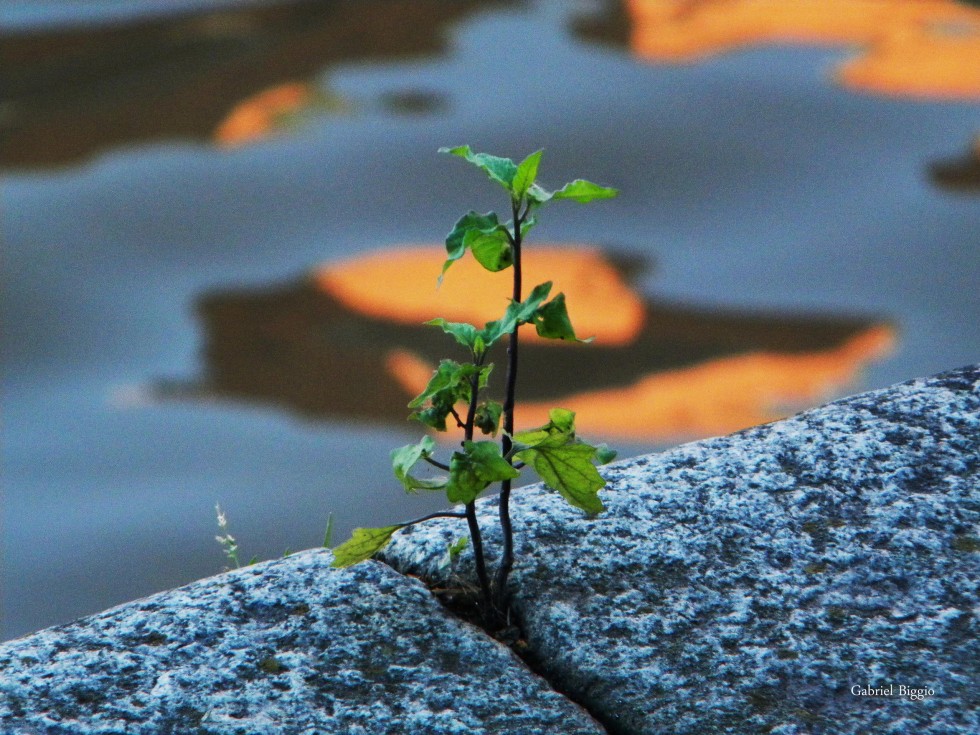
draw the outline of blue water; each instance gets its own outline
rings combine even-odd
[[[173,15],[253,5],[272,4],[275,0],[31,0],[27,2],[20,0],[6,0],[0,7],[0,30],[11,30],[19,32],[28,32],[43,28],[57,28],[76,27],[81,25],[97,27],[117,23],[165,17]]]
[[[401,243],[437,242],[462,210],[501,205],[482,179],[434,153],[440,145],[461,143],[517,157],[544,146],[544,178],[555,184],[580,175],[622,188],[619,200],[547,213],[534,235],[541,240],[590,242],[649,257],[656,264],[640,285],[648,295],[696,304],[784,310],[788,313],[854,313],[892,319],[902,331],[898,353],[869,369],[860,388],[872,388],[971,362],[980,358],[980,198],[936,190],[925,175],[929,162],[958,153],[980,126],[980,105],[891,101],[844,92],[827,83],[827,70],[845,51],[772,49],[733,54],[692,66],[666,67],[639,63],[623,49],[603,48],[573,37],[567,26],[575,8],[556,0],[474,15],[454,28],[448,53],[419,60],[334,65],[317,82],[349,102],[351,113],[315,117],[286,137],[231,151],[177,139],[120,147],[61,169],[8,170],[0,180],[4,248],[3,639],[220,571],[224,560],[214,537],[214,503],[221,502],[245,555],[271,556],[320,543],[328,513],[334,512],[338,539],[354,527],[408,517],[442,506],[437,498],[405,500],[389,475],[387,451],[417,437],[413,428],[303,419],[271,408],[229,404],[141,402],[140,388],[162,377],[193,378],[201,373],[201,338],[192,305],[205,289],[266,285],[291,280],[318,263]],[[135,3],[5,4],[0,24],[45,23],[63,9],[82,21],[83,5],[104,21],[120,9],[152,7]],[[447,101],[444,109],[415,117],[393,113],[378,102],[384,94],[407,89],[431,90]],[[653,444],[624,447],[627,453],[653,449]]]

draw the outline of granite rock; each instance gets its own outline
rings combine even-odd
[[[331,553],[315,550],[230,572],[0,645],[0,732],[9,735],[179,734],[330,735],[511,733],[515,734],[598,734],[604,731],[580,708],[552,690],[505,647],[446,613],[420,582],[402,576],[377,561],[345,570],[330,569]]]
[[[845,399],[779,422],[608,466],[605,514],[587,519],[541,486],[520,490],[512,501],[518,560],[510,581],[514,604],[536,664],[556,686],[589,708],[611,733],[711,733],[976,735],[980,730],[980,530],[980,365]],[[398,534],[384,557],[402,571],[439,579],[454,575],[472,580],[471,559],[464,554],[457,569],[446,571],[445,546],[463,531],[458,521],[440,519]],[[490,497],[479,506],[489,550],[500,548],[495,500]]]

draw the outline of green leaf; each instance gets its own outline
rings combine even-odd
[[[568,443],[557,446],[549,446],[547,442],[542,442],[538,446],[517,452],[514,456],[532,467],[547,485],[561,494],[570,504],[591,514],[596,514],[604,511],[604,506],[598,496],[598,490],[605,486],[605,480],[601,477],[592,461],[596,454],[596,448],[584,443]]]
[[[409,445],[396,449],[391,452],[392,467],[395,475],[405,488],[406,492],[413,492],[417,490],[435,490],[444,488],[447,483],[447,477],[440,477],[424,479],[415,477],[410,474],[412,467],[420,460],[431,456],[435,448],[435,443],[431,437],[425,436],[418,444]]]
[[[458,539],[448,547],[448,554],[451,561],[455,561],[464,549],[468,546],[469,539],[466,535]]]
[[[491,483],[518,477],[520,473],[502,456],[499,445],[492,441],[463,441],[463,452],[454,453],[450,462],[450,473],[449,482],[446,488],[447,496],[450,502],[466,504],[474,500]]]
[[[497,272],[511,266],[513,262],[513,252],[510,241],[510,235],[504,226],[499,225],[491,231],[473,229],[469,230],[464,238],[464,248],[469,247],[477,261],[488,271]]]
[[[487,323],[481,334],[488,348],[503,336],[510,333],[519,325],[532,321],[540,305],[547,297],[552,286],[552,282],[546,282],[535,287],[528,298],[522,302],[511,301],[503,317],[499,320]]]
[[[421,407],[427,400],[432,400],[440,394],[450,393],[455,399],[452,404],[469,396],[469,385],[466,381],[480,370],[478,366],[468,363],[461,364],[449,359],[443,359],[424,390],[407,405],[411,408]]]
[[[493,401],[486,401],[479,405],[475,414],[474,421],[474,426],[479,429],[484,434],[496,435],[503,409],[502,403]]]
[[[607,444],[603,443],[596,446],[596,461],[600,464],[606,464],[613,461],[618,454],[616,450],[610,448]]]
[[[538,150],[527,157],[519,164],[513,179],[512,192],[513,198],[518,201],[524,197],[535,180],[543,152],[543,150]]]
[[[522,239],[526,237],[527,234],[537,223],[536,217],[532,215],[528,215],[521,223],[521,235]]]
[[[413,412],[408,418],[416,420],[423,424],[435,430],[443,432],[447,431],[446,419],[451,412],[452,405],[441,404],[437,406],[433,406]]]
[[[549,410],[549,422],[548,426],[564,433],[574,434],[575,428],[575,412],[568,409],[560,408],[554,408]]]
[[[605,199],[612,198],[618,195],[618,190],[607,187],[603,187],[582,179],[578,179],[566,184],[552,195],[551,198],[556,199],[570,199],[582,203],[586,203],[598,199]]]
[[[428,401],[431,405],[423,409],[415,411],[410,417],[440,431],[446,431],[446,418],[452,411],[457,402],[470,400],[472,376],[479,376],[478,387],[482,388],[486,386],[492,365],[480,366],[470,363],[461,364],[451,360],[442,360],[423,392],[408,404],[410,408],[419,409]]]
[[[493,211],[482,215],[474,211],[470,211],[458,220],[446,238],[445,243],[448,257],[443,266],[442,273],[446,272],[453,262],[461,258],[465,254],[466,246],[465,239],[468,233],[475,231],[479,232],[491,231],[498,226],[498,217]]]
[[[550,200],[554,196],[553,192],[548,191],[536,183],[534,183],[529,188],[526,193],[528,200],[537,205],[543,204]]]
[[[439,153],[446,153],[460,157],[477,166],[487,174],[490,179],[500,184],[509,192],[513,192],[513,182],[518,168],[511,159],[499,157],[483,153],[474,153],[468,145],[464,145],[450,148],[444,147],[439,149]]]
[[[564,294],[560,293],[550,301],[539,308],[534,320],[537,333],[540,337],[555,339],[569,339],[584,343],[591,342],[593,338],[581,339],[577,338],[567,313]]]
[[[477,344],[477,340],[480,335],[479,331],[475,326],[468,323],[449,322],[442,317],[432,319],[424,323],[427,326],[438,326],[446,333],[452,335],[459,344],[469,348],[475,352]]]
[[[549,422],[540,428],[516,433],[514,437],[515,443],[522,445],[526,448],[533,448],[544,445],[552,447],[561,446],[575,439],[575,428],[574,424],[575,412],[560,408],[554,408],[549,411]]]
[[[402,525],[394,525],[378,528],[358,528],[354,529],[351,539],[334,549],[334,560],[331,566],[338,568],[347,567],[370,558],[388,543],[393,533],[400,529]]]

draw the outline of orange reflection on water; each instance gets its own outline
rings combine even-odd
[[[232,147],[263,139],[281,129],[282,125],[298,112],[312,104],[315,98],[312,85],[298,82],[290,82],[267,89],[240,102],[219,125],[214,134],[214,141],[221,146]]]
[[[897,96],[944,99],[969,99],[980,98],[980,13],[975,12],[970,25],[964,22],[946,27],[934,25],[919,26],[904,33],[887,36],[872,45],[865,55],[840,66],[836,73],[838,80],[846,87]]]
[[[463,321],[480,325],[503,316],[511,290],[512,270],[489,273],[473,259],[468,257],[454,263],[438,289],[436,279],[445,258],[445,250],[431,245],[367,254],[352,261],[320,267],[312,276],[317,286],[347,307],[363,314],[414,326],[438,316],[454,321]],[[531,287],[547,280],[553,281],[552,295],[565,292],[568,314],[580,337],[596,336],[596,343],[609,346],[629,343],[637,336],[644,323],[644,305],[641,298],[624,282],[619,272],[594,247],[538,245],[521,256],[525,296]],[[543,340],[530,329],[522,331],[529,340],[545,344],[562,344],[555,340]]]
[[[584,433],[624,440],[666,442],[681,439],[725,434],[780,418],[796,409],[826,400],[854,383],[864,364],[892,352],[897,338],[893,328],[880,325],[865,330],[835,349],[799,354],[756,352],[713,359],[696,365],[648,375],[625,387],[584,391],[546,402],[519,402],[517,418],[521,428],[547,423],[549,409],[559,405],[577,412],[576,426]],[[423,391],[435,367],[407,350],[391,350],[386,357],[386,368],[412,396]]]
[[[980,96],[980,11],[950,0],[624,0],[631,23],[630,46],[642,58],[664,62],[695,61],[717,53],[764,44],[843,45],[859,44],[866,47],[865,53],[841,66],[837,76],[846,87],[887,94],[945,98],[972,98]]]

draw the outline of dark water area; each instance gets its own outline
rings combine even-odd
[[[792,409],[976,361],[980,355],[980,197],[970,178],[980,102],[879,95],[843,89],[830,76],[854,46],[757,45],[683,64],[646,61],[630,49],[630,18],[618,2],[364,2],[187,3],[169,16],[152,3],[12,3],[0,13],[0,233],[3,245],[2,639],[7,639],[222,570],[213,505],[220,503],[247,559],[318,545],[331,512],[338,541],[352,529],[420,515],[445,505],[438,497],[404,498],[389,469],[388,452],[420,434],[404,417],[405,388],[380,366],[393,349],[414,349],[424,362],[438,359],[442,336],[367,314],[315,285],[316,268],[439,241],[461,212],[504,206],[480,175],[434,151],[457,142],[516,158],[545,147],[542,175],[553,186],[580,175],[621,189],[620,198],[583,207],[564,203],[546,211],[531,240],[599,248],[637,295],[646,325],[627,347],[530,348],[526,400],[551,401],[564,393],[636,386],[650,376],[700,377],[695,394],[727,387],[704,382],[705,365],[768,385],[816,371]],[[625,454],[650,451],[700,434],[694,427],[672,439],[640,427],[614,440]],[[892,335],[891,352],[847,350],[848,342],[877,327]],[[559,354],[561,391],[540,376],[554,360]],[[827,394],[821,372],[844,378]],[[369,379],[365,404],[352,399]]]

